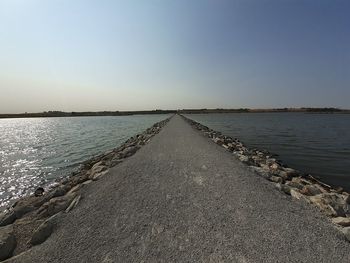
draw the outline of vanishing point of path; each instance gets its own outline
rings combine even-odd
[[[159,134],[152,138],[151,142],[140,149],[136,154],[110,170],[110,172],[98,181],[83,187],[83,198],[77,207],[69,213],[61,216],[55,231],[47,241],[33,248],[10,262],[195,262],[346,262],[350,262],[350,245],[323,215],[309,205],[294,200],[275,189],[273,184],[253,173],[223,148],[215,144],[176,115],[170,121]]]

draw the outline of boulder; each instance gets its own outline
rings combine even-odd
[[[265,164],[260,164],[260,167],[266,171],[267,172],[271,171],[270,170],[269,166]]]
[[[93,180],[88,180],[84,182],[83,181],[82,185],[87,185],[93,182],[91,181]]]
[[[286,194],[290,195],[291,193],[291,187],[290,187],[286,185],[281,183],[277,183],[276,185],[277,189],[278,189]]]
[[[343,233],[346,239],[350,242],[350,227],[346,227],[341,230]]]
[[[308,201],[307,197],[302,194],[297,190],[295,189],[291,189],[290,192],[291,196],[296,199],[301,200],[307,201],[308,203]]]
[[[69,186],[65,185],[60,185],[62,186],[59,186],[52,190],[52,193],[50,194],[51,196],[51,198],[62,196],[66,194],[68,190]]]
[[[35,210],[36,208],[35,206],[29,203],[30,204],[24,205],[16,206],[13,210],[16,215],[17,220],[18,219],[23,217],[22,216],[26,214]]]
[[[70,189],[70,191],[66,194],[69,195],[73,195],[82,188],[84,184],[79,184],[77,185]]]
[[[37,212],[38,215],[42,217],[46,217],[51,216],[55,214],[68,208],[68,207],[73,200],[76,196],[76,192],[72,192],[71,194],[68,194],[64,196],[54,198],[49,201],[41,206]]]
[[[15,212],[12,210],[10,211],[6,213],[7,212],[2,212],[0,215],[0,226],[5,226],[13,223],[17,218]]]
[[[271,175],[265,170],[261,167],[253,166],[251,166],[249,167],[259,175],[265,178],[265,179],[269,179]]]
[[[271,181],[277,183],[283,183],[283,179],[280,177],[272,175],[269,179]]]
[[[239,155],[238,157],[240,161],[246,164],[250,163],[249,162],[249,157],[245,155]]]
[[[274,158],[267,158],[266,160],[266,164],[269,166],[275,163],[276,161],[276,159]]]
[[[345,198],[345,202],[348,204],[350,204],[350,195],[347,195]]]
[[[301,184],[296,182],[291,181],[287,181],[289,182],[286,182],[286,186],[287,185],[292,188],[299,189],[299,190],[303,189],[304,185]]]
[[[283,169],[284,173],[285,172],[289,175],[287,176],[294,177],[301,175],[299,173],[299,172],[291,168],[285,167]]]
[[[99,177],[101,177],[108,173],[109,170],[105,170],[105,171],[98,173],[94,174],[94,176],[90,179],[94,181],[95,181],[99,179],[101,178]]]
[[[341,194],[333,193],[324,193],[313,196],[310,197],[310,201],[325,213],[330,216],[335,217],[340,216],[344,216],[350,212],[349,209],[349,205],[345,203],[345,199]]]
[[[224,142],[221,138],[217,137],[213,139],[214,142],[219,145],[223,145]]]
[[[36,189],[34,193],[34,194],[36,197],[41,196],[44,194],[44,188],[42,187],[40,187]]]
[[[323,193],[322,192],[317,186],[313,185],[305,185],[301,190],[300,192],[305,195],[312,196],[319,194]]]
[[[350,218],[348,217],[336,217],[332,219],[332,221],[334,224],[341,225],[341,226],[346,227],[350,226]]]
[[[276,163],[275,162],[269,165],[271,170],[279,170],[280,166]]]
[[[292,178],[288,173],[282,170],[278,170],[273,173],[284,179],[285,180],[291,180]]]
[[[111,161],[109,164],[109,167],[113,167],[122,162],[124,161],[118,157],[120,156],[115,156]]]
[[[12,225],[7,225],[9,226],[0,227],[0,260],[4,260],[12,256],[12,254],[16,246],[16,239],[14,234],[13,227]]]
[[[47,219],[34,231],[32,236],[29,242],[32,245],[37,245],[43,243],[52,233],[56,224],[57,224],[57,219],[61,214],[63,212],[60,212],[56,214]]]
[[[126,158],[134,154],[140,147],[141,146],[128,146],[130,147],[126,147],[121,153],[122,157],[125,158]]]
[[[99,162],[98,162],[92,166],[90,173],[90,176],[92,176],[97,173],[99,173],[107,169],[107,165],[106,167],[102,161],[101,161]]]

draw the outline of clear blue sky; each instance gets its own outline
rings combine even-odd
[[[0,113],[33,112],[52,110],[75,111],[98,110],[121,110],[197,108],[237,108],[241,107],[258,108],[311,106],[316,107],[328,106],[350,108],[350,1],[326,0],[241,0],[213,0],[209,1],[181,0],[96,1],[80,0],[0,0]]]

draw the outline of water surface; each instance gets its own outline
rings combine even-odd
[[[11,201],[25,195],[30,194],[38,185],[48,185],[58,178],[69,175],[72,171],[78,167],[80,163],[94,156],[116,147],[120,145],[130,137],[139,133],[151,126],[156,122],[161,121],[170,115],[135,115],[133,116],[92,117],[40,118],[16,119],[0,119],[0,208],[8,205]]]
[[[270,151],[271,153],[278,154],[280,159],[286,164],[303,172],[312,174],[319,177],[324,181],[334,186],[341,186],[350,191],[350,114],[318,114],[296,113],[229,113],[227,114],[190,114],[186,116],[226,135],[238,138],[248,146],[252,148],[265,149]]]

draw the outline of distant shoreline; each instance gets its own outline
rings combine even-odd
[[[260,109],[255,109],[241,108],[239,109],[184,109],[179,111],[179,113],[192,114],[214,113],[285,113],[289,112],[304,113],[323,113],[327,114],[338,113],[350,113],[350,110],[346,109],[332,108],[282,108]]]
[[[134,115],[165,114],[169,114],[176,113],[176,111],[174,110],[153,110],[149,111],[111,111],[89,112],[70,112],[52,111],[37,113],[30,113],[8,114],[0,114],[0,119],[9,118],[29,118],[52,117],[82,117],[105,116],[129,116]]]
[[[29,118],[52,117],[81,117],[104,116],[124,116],[137,115],[160,114],[172,114],[176,113],[187,114],[196,114],[219,113],[284,113],[288,112],[305,113],[312,113],[335,114],[333,113],[342,114],[350,114],[350,110],[346,109],[332,108],[283,108],[261,109],[250,109],[246,108],[232,109],[224,109],[218,108],[216,109],[193,109],[171,110],[156,110],[134,111],[109,111],[87,112],[73,112],[51,111],[44,112],[38,113],[30,113],[8,114],[0,114],[0,119],[9,118]]]

